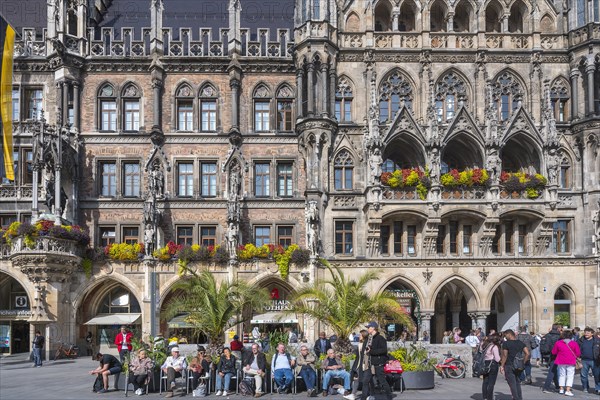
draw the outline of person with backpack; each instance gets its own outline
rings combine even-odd
[[[494,389],[497,378],[499,367],[499,363],[501,359],[500,354],[500,347],[501,341],[499,335],[495,334],[486,337],[479,347],[483,361],[479,372],[483,375],[482,390],[482,394],[483,400],[494,400]]]
[[[542,391],[545,393],[552,393],[555,391],[551,389],[550,385],[553,381],[556,390],[559,387],[557,370],[552,354],[552,350],[555,344],[560,338],[562,327],[557,324],[553,324],[551,329],[542,339],[540,343],[540,349],[542,357],[548,359],[548,370],[546,379]]]
[[[589,371],[592,370],[595,385],[594,388],[597,392],[600,387],[600,339],[594,334],[594,330],[590,327],[585,327],[583,335],[578,341],[578,343],[581,353],[582,368],[580,372],[580,378],[583,388],[584,393],[590,393],[589,384]]]
[[[538,367],[540,367],[541,359],[541,353],[540,349],[541,335],[537,334],[533,331],[531,331],[530,334],[532,336],[532,340],[533,340],[532,344],[535,343],[535,347],[532,347],[532,353],[530,362],[533,363],[535,359],[536,365]]]
[[[559,383],[559,393],[568,396],[573,396],[571,389],[573,383],[577,359],[581,354],[580,349],[576,341],[572,340],[573,336],[572,332],[568,330],[564,330],[561,336],[561,340],[557,341],[553,348],[551,353],[555,356],[555,363],[557,367]]]
[[[518,377],[523,371],[525,367],[525,363],[529,360],[530,356],[529,350],[525,344],[519,340],[517,340],[514,331],[509,329],[504,332],[505,341],[502,345],[502,353],[500,363],[500,373],[504,374],[511,392],[513,400],[522,400],[522,392]]]
[[[533,349],[537,347],[537,344],[532,336],[527,332],[527,326],[523,326],[520,328],[520,332],[517,336],[517,339],[524,343],[527,347],[531,355]],[[528,384],[532,384],[531,371],[531,360],[528,360],[525,364],[525,369],[519,378],[522,383]]]
[[[295,364],[295,358],[290,355],[286,350],[284,343],[279,343],[277,347],[277,351],[272,359],[271,372],[272,370],[274,382],[277,384],[277,390],[279,394],[287,394],[294,380],[293,370],[292,369]]]

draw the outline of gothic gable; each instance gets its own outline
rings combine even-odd
[[[508,142],[513,136],[520,132],[524,134],[530,138],[541,147],[543,147],[543,139],[538,129],[535,125],[533,120],[527,111],[521,106],[514,114],[506,126],[501,139],[501,143],[504,144]]]
[[[483,147],[485,141],[483,132],[478,128],[472,116],[467,108],[462,105],[448,127],[443,139],[443,143],[448,143],[452,138],[461,133],[463,133],[467,135],[477,142]]]
[[[425,136],[422,130],[416,122],[411,112],[406,107],[402,107],[398,113],[397,113],[395,118],[384,137],[384,146],[389,144],[401,135],[406,135],[410,136],[416,140],[422,145],[424,146],[426,142]]]

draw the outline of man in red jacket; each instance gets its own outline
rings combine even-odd
[[[126,356],[132,349],[132,341],[133,333],[129,332],[126,326],[121,326],[120,333],[117,334],[115,338],[115,343],[119,352],[120,358],[121,363],[123,363]]]

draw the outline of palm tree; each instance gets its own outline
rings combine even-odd
[[[360,324],[373,320],[379,321],[390,320],[409,326],[413,326],[413,321],[393,295],[388,292],[372,293],[368,291],[367,286],[370,282],[378,280],[379,271],[369,271],[354,279],[348,279],[339,268],[326,265],[331,275],[331,279],[319,282],[299,290],[294,297],[292,308],[294,312],[307,315],[329,326],[338,337],[334,345],[335,350],[345,354],[350,354],[353,349],[348,337]]]
[[[209,344],[207,350],[207,354],[214,355],[219,353],[224,343],[224,334],[226,330],[235,325],[244,321],[242,315],[244,310],[253,309],[262,309],[269,297],[267,291],[262,288],[251,287],[245,282],[237,280],[233,281],[224,280],[219,284],[212,273],[206,269],[198,273],[186,268],[186,272],[191,275],[176,285],[176,289],[182,289],[179,296],[175,297],[169,304],[166,310],[166,317],[170,318],[181,313],[188,313],[185,320],[207,336]]]

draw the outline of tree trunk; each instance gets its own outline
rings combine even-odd
[[[207,354],[213,358],[213,359],[221,355],[224,346],[224,342],[221,334],[219,337],[211,338],[209,338],[209,342],[207,346]]]
[[[341,335],[340,336],[339,334],[337,339],[334,343],[333,347],[336,353],[342,355],[349,355],[353,354],[354,350],[354,348],[348,338]]]

